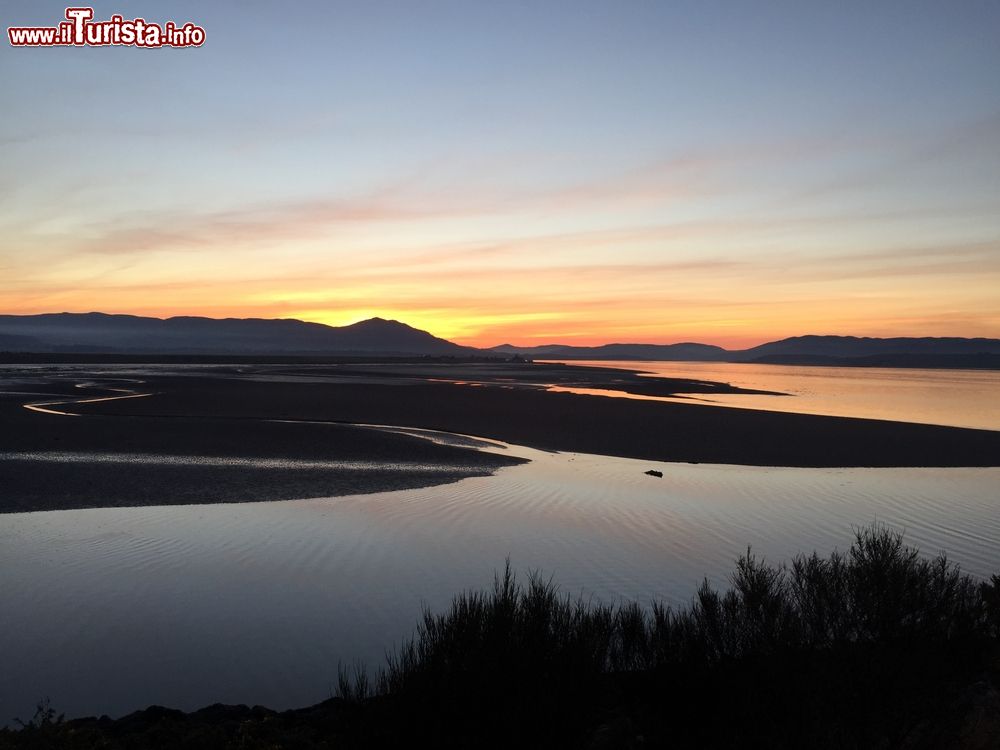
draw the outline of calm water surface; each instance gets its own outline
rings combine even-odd
[[[1000,371],[787,366],[731,363],[615,361],[564,361],[568,364],[581,364],[646,371],[652,375],[722,382],[750,389],[782,392],[791,396],[743,395],[694,396],[696,403],[798,413],[869,418],[1000,430]],[[604,395],[628,397],[620,392],[599,391]],[[598,393],[594,390],[557,388],[563,390]]]
[[[533,462],[446,486],[371,495],[256,504],[80,510],[0,516],[0,665],[0,718],[29,717],[38,698],[49,695],[53,706],[69,715],[122,714],[154,703],[189,709],[219,701],[285,708],[310,704],[331,696],[338,661],[380,663],[386,650],[411,633],[423,604],[439,610],[462,588],[487,586],[508,554],[517,570],[541,569],[570,592],[609,601],[662,599],[675,605],[687,602],[704,576],[723,585],[734,560],[747,546],[775,561],[813,548],[823,553],[849,545],[852,526],[877,520],[905,530],[909,541],[931,554],[944,549],[969,572],[981,577],[1000,569],[1000,469],[786,469],[656,463],[577,454],[551,454],[512,446],[507,449]],[[654,466],[665,473],[661,480],[642,474]]]

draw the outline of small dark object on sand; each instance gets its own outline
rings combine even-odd
[[[661,478],[663,477],[663,473],[661,471],[653,470],[649,470],[644,473],[648,475],[655,477]]]

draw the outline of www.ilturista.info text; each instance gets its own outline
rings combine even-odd
[[[110,46],[114,45],[152,48],[165,47],[196,47],[204,44],[206,36],[205,29],[191,22],[179,24],[169,21],[162,24],[149,22],[141,18],[127,19],[120,15],[112,15],[108,21],[93,22],[94,10],[88,7],[70,7],[65,10],[66,21],[50,27],[8,27],[8,35],[11,46]]]

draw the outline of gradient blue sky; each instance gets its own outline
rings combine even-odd
[[[0,45],[0,281],[0,313],[101,310],[156,315],[296,317],[338,324],[378,314],[473,344],[692,340],[739,346],[799,333],[1000,336],[1000,2],[949,2],[298,2],[103,2],[93,5],[98,21],[117,13],[154,21],[195,21],[208,32],[201,49],[66,48],[28,49]],[[2,3],[2,25],[56,25],[67,6],[36,0]]]

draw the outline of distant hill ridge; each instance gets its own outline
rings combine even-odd
[[[986,356],[984,362],[1000,356],[1000,339],[947,337],[887,338],[822,335],[803,335],[766,343],[746,350],[727,350],[720,347],[694,343],[658,345],[642,344],[609,344],[591,347],[560,345],[556,344],[532,347],[518,347],[506,344],[492,350],[508,354],[555,359],[630,359],[660,361],[780,362],[786,364],[845,364],[834,360],[876,357],[888,358],[882,366],[924,366],[921,362],[930,363],[933,358]],[[887,364],[893,358],[899,358],[899,364]]]
[[[673,361],[753,362],[784,364],[823,364],[900,367],[959,367],[1000,368],[1000,338],[914,337],[881,338],[827,335],[808,335],[786,338],[741,351],[693,342],[669,344],[611,343],[599,346],[548,345],[523,347],[507,344],[485,349],[462,346],[397,321],[375,318],[340,327],[292,319],[224,318],[181,316],[164,319],[94,312],[90,313],[56,313],[24,316],[0,315],[0,351],[51,353],[181,354],[216,355],[338,355],[523,356],[532,358]]]
[[[1000,339],[945,337],[906,337],[884,338],[820,335],[806,335],[793,337],[774,342],[766,343],[744,351],[756,358],[765,356],[789,354],[819,356],[854,357],[893,354],[959,354],[1000,353]]]
[[[397,321],[374,318],[343,327],[336,327],[293,319],[219,319],[183,316],[164,319],[100,313],[58,313],[27,316],[0,315],[0,349],[41,352],[148,353],[171,354],[355,354],[448,355],[463,356],[479,352],[445,340]]]

